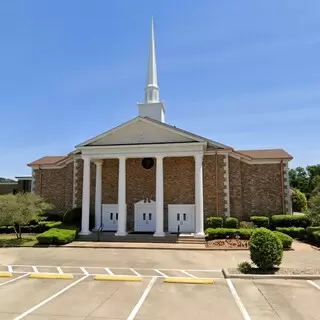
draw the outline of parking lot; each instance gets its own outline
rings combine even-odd
[[[59,266],[5,265],[0,268],[3,277],[0,278],[0,319],[57,320],[82,320],[157,319],[176,319],[181,320],[208,319],[291,319],[319,319],[320,281],[292,280],[260,280],[224,279],[221,270],[204,270],[160,269],[118,268],[103,266],[95,267]],[[177,281],[199,281],[210,280],[212,284],[167,283],[167,279]],[[66,279],[41,279],[41,277],[63,277],[66,274]],[[97,275],[106,278],[103,280],[96,280]],[[12,277],[4,277],[9,271]],[[37,278],[30,278],[31,274]]]

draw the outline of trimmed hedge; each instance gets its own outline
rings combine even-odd
[[[225,228],[207,228],[205,232],[207,236],[206,235],[206,240],[222,239],[239,237],[241,239],[250,239],[251,236],[253,231],[252,229],[241,229],[229,228],[231,229]]]
[[[269,228],[269,217],[265,216],[251,216],[250,219],[250,221],[254,223],[257,227],[262,227]]]
[[[222,217],[210,217],[206,219],[206,224],[207,228],[222,228],[223,226],[223,221]]]
[[[63,229],[53,228],[43,233],[38,235],[37,238],[39,244],[55,244],[59,245],[68,243],[74,241],[77,235],[77,230]]]
[[[276,229],[278,227],[300,227],[305,228],[310,226],[311,225],[311,221],[307,216],[303,214],[298,214],[300,215],[273,215],[270,220],[272,229]]]
[[[320,226],[316,227],[308,227],[306,230],[306,232],[307,238],[310,242],[315,243],[316,240],[314,234],[316,232],[320,232]]]
[[[279,227],[275,230],[284,233],[292,237],[293,238],[297,239],[301,239],[301,240],[305,239],[305,235],[306,233],[304,228],[300,227],[293,227],[283,228]]]
[[[250,257],[254,264],[260,269],[265,270],[273,268],[280,265],[282,260],[283,254],[283,246],[281,241],[278,236],[268,229],[264,228],[257,228],[253,233],[250,239],[249,243],[250,253]]]
[[[284,249],[290,249],[292,245],[293,239],[292,237],[284,233],[277,231],[273,231],[274,234],[279,238],[282,243]]]
[[[237,229],[239,226],[239,222],[237,218],[231,217],[227,217],[224,222],[224,228],[233,228]]]
[[[320,231],[316,231],[314,232],[313,233],[314,240],[313,242],[315,245],[320,246]]]

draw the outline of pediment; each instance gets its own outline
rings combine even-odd
[[[163,124],[156,123],[145,118],[136,118],[132,120],[83,143],[76,147],[93,146],[107,146],[124,145],[147,144],[159,144],[176,143],[199,142],[199,140],[193,138],[193,137],[167,126]]]

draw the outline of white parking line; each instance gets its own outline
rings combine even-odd
[[[166,277],[167,277],[167,275],[157,269],[153,269],[153,270],[161,275],[161,276]]]
[[[61,267],[57,267],[58,272],[59,274],[63,274],[63,269],[62,271]]]
[[[199,278],[197,277],[192,274],[191,274],[188,272],[184,270],[181,270],[181,272],[185,274],[189,277],[194,278]]]
[[[319,290],[320,290],[320,286],[314,282],[310,280],[307,280],[307,282],[311,284],[311,285],[315,287]]]
[[[105,270],[106,270],[108,274],[113,276],[115,274],[112,272],[111,271],[109,268],[105,268]]]
[[[232,279],[226,279],[226,281],[228,285],[233,297],[239,308],[244,319],[247,320],[251,320],[251,319],[241,300],[231,280]]]
[[[89,276],[87,275],[86,275],[74,282],[64,288],[48,298],[44,300],[38,304],[31,308],[14,319],[15,320],[20,320],[39,308],[57,297],[74,286],[86,279]]]
[[[157,277],[153,277],[149,283],[147,287],[143,293],[137,304],[135,306],[130,314],[127,319],[127,320],[131,320],[135,319],[136,316],[144,302],[152,288],[157,279]]]
[[[80,267],[81,271],[86,275],[89,276],[90,274],[84,267]]]
[[[8,267],[8,272],[11,272],[12,274],[13,270],[13,269],[11,265],[6,266]]]
[[[5,282],[0,284],[0,287],[5,285],[9,283],[15,282],[15,281],[25,277],[29,275],[29,273],[25,273],[27,274],[24,274],[20,276]]]
[[[32,266],[32,268],[35,273],[39,273],[39,272],[36,266]]]
[[[140,274],[135,270],[133,268],[129,268],[129,270],[130,270],[139,277],[141,277],[141,274]]]

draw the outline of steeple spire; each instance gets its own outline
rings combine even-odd
[[[149,60],[148,67],[147,82],[145,90],[145,103],[155,103],[159,102],[159,92],[157,74],[156,58],[155,49],[154,25],[153,21],[153,17],[152,16],[151,29],[151,37],[149,53]]]

